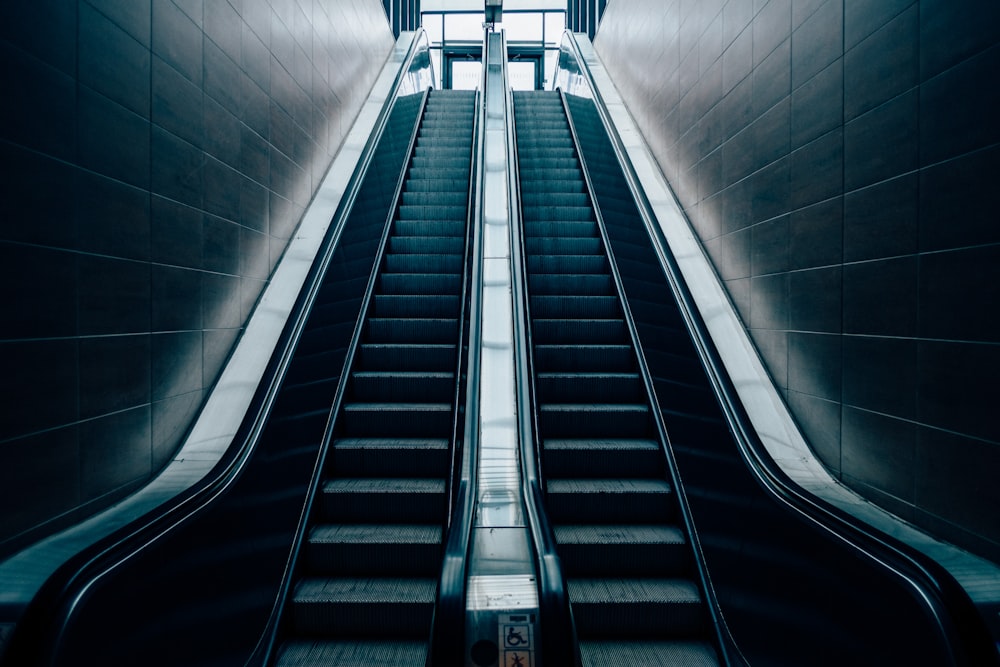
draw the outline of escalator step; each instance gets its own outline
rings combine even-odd
[[[421,401],[429,401],[437,403],[452,402],[455,389],[454,373],[446,372],[428,372],[355,371],[352,375],[352,400],[367,402],[397,402],[412,403]]]
[[[398,216],[400,220],[409,221],[458,220],[465,221],[467,209],[464,203],[460,204],[443,205],[417,204],[400,204]],[[464,193],[462,196],[464,201]]]
[[[530,297],[530,304],[532,315],[542,318],[551,319],[610,319],[622,316],[617,296],[598,296],[584,295],[580,296],[536,295]]]
[[[670,485],[665,481],[657,479],[566,479],[550,478],[547,485],[547,506],[549,515],[554,523],[564,524],[661,523],[674,515],[674,499]],[[641,474],[647,471],[636,471]]]
[[[309,577],[300,581],[295,590],[292,603],[293,621],[297,634],[316,636],[340,636],[353,638],[379,636],[403,637],[413,639],[425,639],[429,633],[436,585],[436,578],[379,577],[363,578],[323,578]]]
[[[539,237],[558,239],[569,238],[599,238],[599,232],[595,220],[570,220],[557,217],[548,219],[525,219],[524,227],[525,235],[528,239]]]
[[[440,178],[435,174],[422,177],[417,177],[411,172],[410,178],[406,181],[405,186],[406,191],[415,193],[422,192],[464,191],[461,186],[467,184],[464,179],[458,178]]]
[[[571,525],[555,526],[554,531],[559,547],[560,558],[566,575],[572,577],[605,576],[683,576],[689,572],[691,561],[689,548],[683,532],[679,527],[664,525],[626,525]]]
[[[575,342],[579,343],[600,344],[620,343],[626,339],[628,332],[623,319],[582,320],[545,319],[533,319],[533,340],[539,344],[567,344]]]
[[[530,256],[528,262],[528,267],[531,274],[541,273],[594,274],[604,274],[607,270],[606,258],[601,255],[545,255],[543,256]]]
[[[583,344],[578,345],[562,344],[535,344],[536,367],[541,372],[559,371],[566,372],[619,372],[632,370],[634,366],[634,355],[631,345],[597,344],[593,345]]]
[[[409,295],[379,294],[374,297],[374,316],[380,318],[458,318],[461,299],[456,295],[441,295],[425,294]]]
[[[323,485],[322,500],[323,517],[329,521],[367,523],[419,523],[428,524],[442,521],[445,510],[444,479],[407,478],[345,478],[326,481]]]
[[[566,221],[594,221],[593,209],[589,205],[563,206],[547,204],[545,205],[523,206],[523,216],[526,223],[537,221],[555,220]]]
[[[394,233],[402,236],[440,236],[444,237],[459,236],[464,237],[465,219],[445,220],[411,221],[401,221],[397,220],[394,224]]]
[[[306,561],[310,573],[319,575],[380,576],[434,576],[440,567],[442,530],[440,525],[398,524],[319,524],[310,531],[307,544]]]
[[[610,273],[588,273],[582,274],[560,273],[534,273],[529,278],[530,293],[534,296],[559,296],[570,297],[574,295],[615,295],[615,286]]]
[[[427,273],[432,272],[460,274],[464,257],[460,254],[406,254],[391,253],[384,256],[384,271],[395,273]]]
[[[569,579],[567,585],[577,629],[582,638],[612,638],[654,636],[689,637],[704,631],[707,619],[701,596],[694,582],[686,579],[641,578],[619,578]]]
[[[622,667],[634,665],[661,665],[665,666],[680,665],[687,667],[719,667],[720,663],[714,648],[709,642],[690,640],[669,641],[665,640],[587,640],[579,643],[583,667]]]
[[[552,477],[567,478],[581,478],[601,476],[630,477],[652,474],[662,468],[662,453],[656,440],[613,438],[564,439],[547,438],[543,442],[543,462],[546,473]]]
[[[575,158],[555,157],[551,158],[537,157],[529,160],[523,160],[519,163],[530,173],[536,170],[544,172],[548,172],[552,170],[560,171],[565,170],[579,169],[579,164]]]
[[[389,242],[389,251],[393,253],[438,254],[462,254],[465,247],[465,239],[459,236],[402,236],[398,235],[391,238]]]
[[[522,206],[535,208],[540,207],[564,206],[575,207],[586,207],[590,210],[590,203],[588,195],[584,193],[566,193],[550,190],[538,193],[528,192],[523,192],[521,198]]]
[[[424,667],[427,657],[427,642],[422,640],[331,640],[303,639],[286,641],[283,645],[276,661],[277,667],[327,667],[331,665],[340,665],[352,667],[361,667],[367,665],[379,665],[389,667]]]
[[[334,441],[332,453],[332,471],[342,477],[446,477],[449,463],[449,440],[445,438],[341,438]]]
[[[461,291],[462,279],[459,275],[440,273],[383,273],[378,280],[383,293],[396,294],[457,294]]]
[[[536,237],[528,237],[525,245],[527,252],[534,255],[539,254],[575,254],[579,255],[598,254],[602,253],[601,240],[596,237]],[[586,291],[581,288],[582,293]],[[537,293],[537,289],[532,291]]]
[[[546,189],[549,182],[558,183],[570,182],[579,183],[583,187],[582,173],[577,165],[575,164],[565,168],[555,168],[543,169],[526,165],[522,165],[519,170],[522,184],[527,183],[535,183],[534,188]]]
[[[573,438],[588,437],[607,437],[640,438],[650,433],[649,410],[645,404],[594,403],[574,404],[544,404],[540,404],[539,417],[540,430],[544,434]]]
[[[600,400],[607,402],[638,403],[645,400],[645,389],[637,373],[537,373],[536,380],[539,401],[543,403],[555,402],[562,403],[573,403]]]
[[[407,403],[383,402],[381,403],[346,403],[342,409],[343,428],[349,433],[356,436],[391,437],[448,437],[452,428],[452,403]]]
[[[361,345],[358,351],[362,366],[366,370],[442,371],[449,372],[454,369],[456,361],[455,345],[445,344],[401,344],[375,343]]]
[[[402,197],[402,204],[405,206],[426,206],[439,207],[448,206],[461,207],[464,211],[467,200],[467,193],[463,188],[456,191],[414,192],[403,192]]]
[[[382,318],[374,317],[369,319],[366,325],[366,342],[377,343],[390,343],[396,341],[405,341],[413,343],[444,343],[455,339],[457,332],[457,318]]]
[[[558,177],[553,177],[549,174],[547,178],[522,179],[522,197],[529,194],[536,194],[540,196],[547,192],[560,193],[585,193],[585,183],[583,179],[578,177],[566,178],[562,176]]]

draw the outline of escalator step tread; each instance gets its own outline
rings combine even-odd
[[[388,495],[419,494],[427,494],[431,495],[444,493],[444,480],[431,478],[344,478],[340,479],[328,480],[324,483],[323,489],[325,494],[384,494]]]
[[[659,446],[656,440],[628,439],[605,438],[593,439],[556,439],[550,438],[543,441],[543,446],[546,451],[604,450],[623,451],[659,451]]]
[[[309,536],[309,544],[425,544],[441,544],[442,528],[438,525],[404,524],[319,524],[312,529]]]
[[[334,441],[334,449],[436,449],[448,449],[448,440],[441,438],[401,438],[342,438]]]
[[[664,604],[702,604],[702,597],[694,581],[688,579],[643,577],[627,578],[594,577],[592,578],[570,578],[567,583],[569,594],[574,606],[585,604],[613,605],[643,603]]]
[[[548,403],[540,406],[542,414],[550,413],[573,414],[581,415],[595,413],[617,414],[626,413],[637,415],[645,414],[649,412],[648,406],[641,404],[611,403],[582,403],[564,404]]]
[[[604,545],[608,544],[631,545],[656,544],[686,544],[684,533],[680,528],[668,525],[626,524],[600,524],[596,525],[556,525],[554,530],[557,541],[560,545],[574,544],[585,545]]]
[[[276,661],[277,667],[325,667],[329,665],[336,665],[340,667],[368,667],[372,665],[379,665],[383,667],[424,667],[427,655],[427,642],[420,640],[397,640],[393,639],[381,640],[332,640],[303,639],[285,642]]]
[[[356,402],[345,404],[343,408],[345,412],[382,412],[403,413],[412,412],[416,413],[421,412],[451,412],[451,404],[445,403],[412,403],[390,402]]]
[[[600,494],[609,496],[624,494],[645,494],[652,495],[667,494],[671,493],[671,487],[666,481],[652,478],[631,478],[599,479],[585,478],[563,479],[552,478],[548,482],[547,488],[549,494]]]
[[[436,577],[361,577],[305,577],[298,582],[292,598],[292,622],[298,636],[358,638],[363,637],[384,637],[418,639],[426,637],[432,622],[436,584]]]
[[[423,603],[433,605],[436,583],[435,579],[418,577],[308,577],[302,579],[296,588],[294,598],[296,603],[355,603],[362,604],[395,603]]]
[[[718,667],[720,663],[715,650],[711,643],[697,640],[679,640],[675,641],[659,640],[587,640],[579,643],[583,667],[623,667],[637,665],[659,665],[664,666],[683,665],[687,667]]]

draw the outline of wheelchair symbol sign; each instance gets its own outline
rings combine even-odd
[[[530,640],[529,627],[526,625],[506,625],[504,632],[504,647],[508,649],[530,649]]]
[[[530,633],[529,625],[504,625],[503,640],[504,648],[509,649],[520,649],[525,650],[531,648]]]

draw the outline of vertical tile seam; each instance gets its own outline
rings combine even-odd
[[[843,479],[843,445],[845,429],[844,416],[846,377],[846,348],[844,336],[846,311],[846,283],[844,267],[845,229],[845,218],[844,195],[846,180],[846,163],[845,156],[846,144],[844,128],[845,122],[846,76],[844,76],[844,65],[846,53],[846,3],[842,0],[835,0],[841,3],[841,85],[840,116],[841,160],[840,217],[841,247],[839,264],[840,268],[840,338],[841,342],[840,349],[840,428],[838,438],[838,467],[837,476]]]

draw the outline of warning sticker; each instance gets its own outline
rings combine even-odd
[[[502,650],[502,667],[533,667],[534,661],[534,640],[535,618],[534,614],[509,614],[500,616],[498,620],[498,643]]]
[[[532,651],[504,651],[504,667],[532,667]]]

